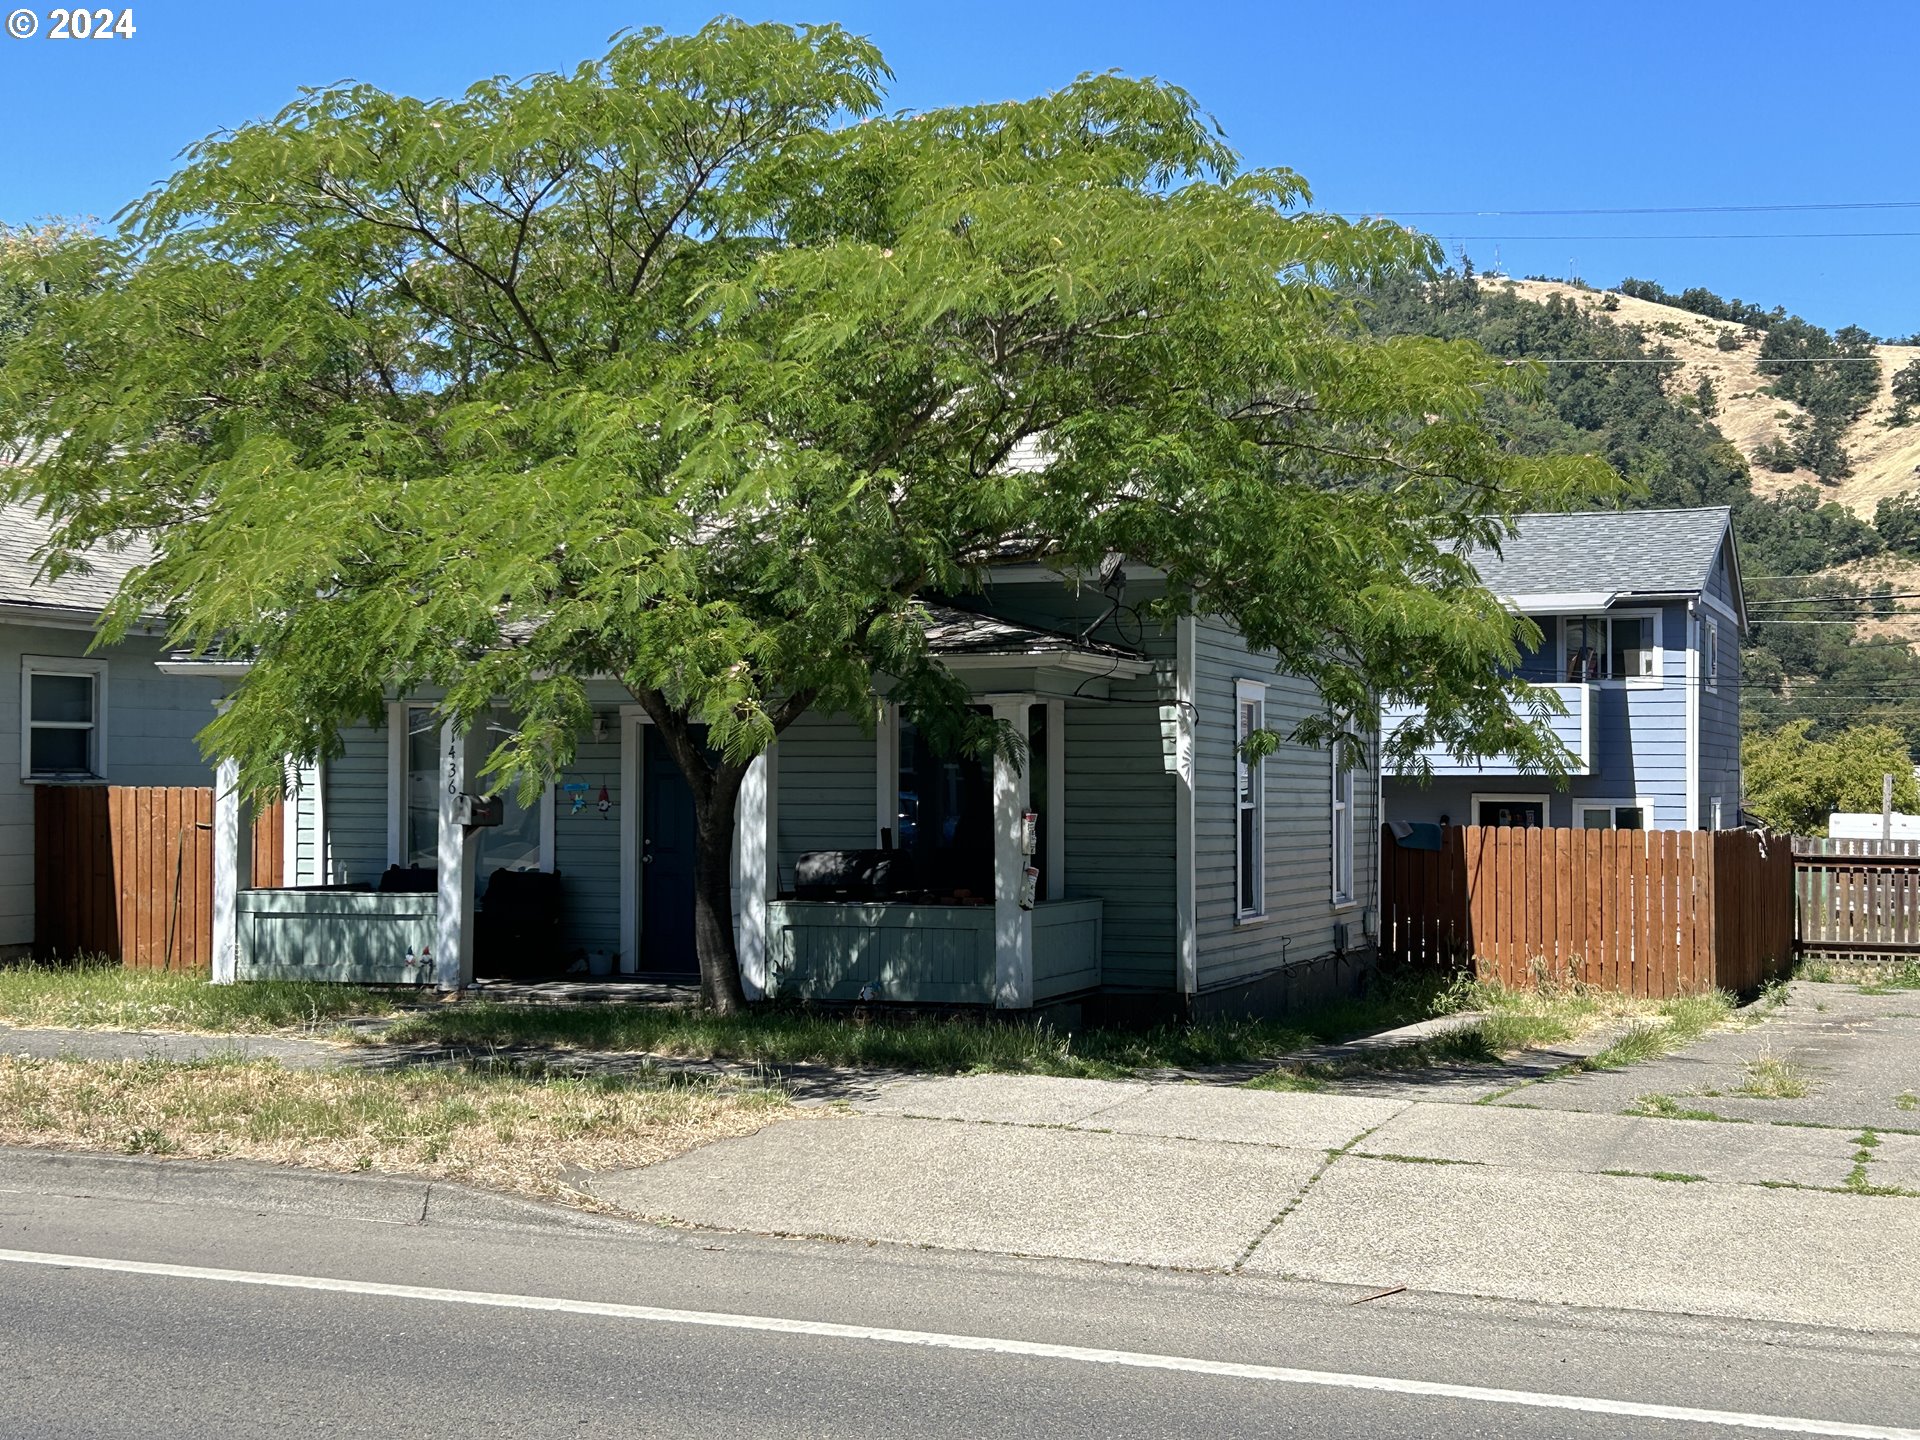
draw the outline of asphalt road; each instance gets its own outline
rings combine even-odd
[[[1920,1424],[1920,1349],[1911,1339],[1194,1274],[586,1224],[471,1206],[450,1224],[370,1219],[347,1187],[94,1186],[84,1167],[0,1175],[0,1435],[49,1436],[1704,1436],[1893,1433]],[[1615,1401],[1774,1418],[1771,1427],[1593,1411]]]

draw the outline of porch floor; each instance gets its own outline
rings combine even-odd
[[[699,1002],[698,981],[680,982],[653,980],[637,977],[612,976],[524,981],[493,978],[475,980],[465,992],[468,998],[506,1003],[536,1005],[622,1004],[631,1005],[689,1005]]]

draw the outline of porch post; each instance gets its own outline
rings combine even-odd
[[[993,773],[994,870],[996,934],[995,1006],[1002,1009],[1027,1009],[1033,1004],[1033,929],[1031,912],[1020,907],[1021,882],[1029,861],[1021,847],[1022,818],[1028,807],[1029,767],[1004,756],[996,756]],[[1028,732],[1026,718],[1029,696],[994,696],[990,701],[994,719],[1011,725],[1024,738]]]
[[[458,732],[450,720],[441,726],[441,774],[438,778],[437,910],[435,978],[440,991],[459,991],[473,980],[472,934],[475,904],[475,870],[478,846],[471,832],[461,823],[460,798],[472,793],[474,770],[472,751],[475,734]]]
[[[766,988],[770,800],[772,750],[753,760],[743,780],[738,802],[733,861],[733,885],[735,937],[743,987],[749,1001],[764,998]]]
[[[213,859],[212,982],[226,985],[236,981],[239,937],[237,895],[251,885],[251,840],[249,818],[239,787],[239,766],[234,759],[222,759],[217,766],[214,800]]]

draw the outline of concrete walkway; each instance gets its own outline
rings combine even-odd
[[[642,1170],[593,1178],[595,1195],[636,1214],[711,1228],[1280,1276],[1365,1286],[1920,1333],[1920,1113],[1898,1101],[1920,1057],[1920,1034],[1907,1029],[1920,995],[1863,996],[1845,986],[1797,986],[1775,1017],[1753,1028],[1719,1032],[1677,1056],[1619,1072],[1540,1079],[1489,1103],[1478,1089],[1416,1085],[1369,1095],[1267,1092],[1208,1085],[987,1076],[905,1079],[819,1123],[777,1126]],[[1811,1093],[1801,1100],[1737,1099],[1732,1108],[1774,1106],[1732,1123],[1632,1113],[1649,1093],[1674,1094],[1674,1109],[1695,1109],[1681,1081],[1722,1082],[1770,1052],[1805,1066]]]

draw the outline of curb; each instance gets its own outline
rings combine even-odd
[[[260,1214],[302,1214],[391,1225],[627,1234],[636,1227],[611,1219],[438,1180],[376,1174],[354,1175],[293,1169],[244,1161],[174,1160],[25,1147],[0,1147],[0,1192],[118,1200],[199,1208],[244,1210]]]

